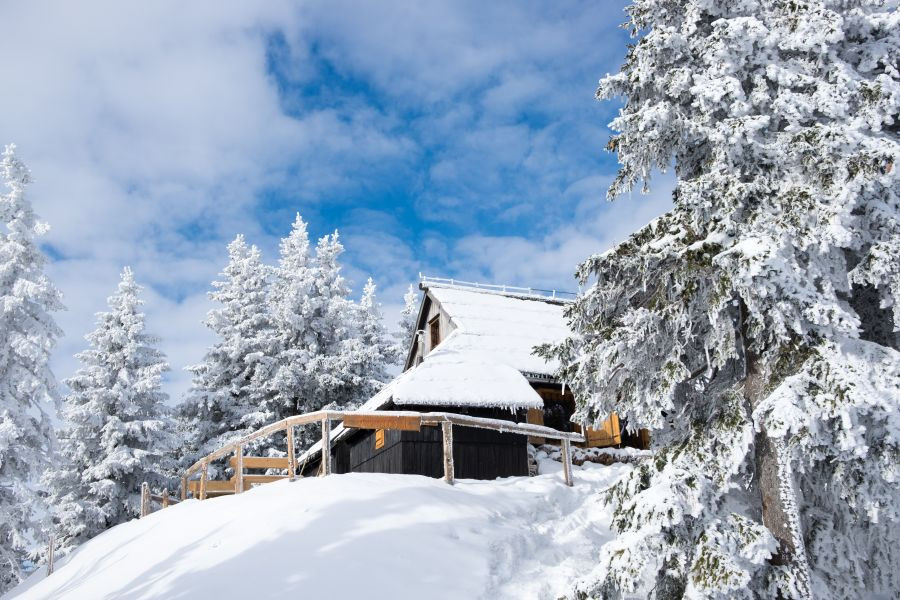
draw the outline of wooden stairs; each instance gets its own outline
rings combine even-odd
[[[228,460],[235,474],[228,480],[212,480],[206,482],[206,494],[208,498],[223,496],[246,491],[256,486],[288,478],[288,475],[243,474],[238,477],[238,457],[234,456]],[[287,457],[266,457],[242,456],[243,469],[270,470],[270,469],[287,470],[289,466]],[[188,491],[196,498],[200,498],[200,491],[201,481],[197,480],[188,481]],[[238,490],[240,480],[243,484],[243,489]]]

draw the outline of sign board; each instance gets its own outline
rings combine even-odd
[[[411,431],[419,431],[421,427],[421,419],[417,416],[391,416],[369,415],[356,415],[348,414],[344,416],[343,422],[345,427],[361,429],[389,429]]]

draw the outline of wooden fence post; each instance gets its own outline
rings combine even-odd
[[[331,428],[330,419],[327,417],[322,420],[322,447],[321,451],[322,473],[324,476],[331,475],[332,470],[330,446]]]
[[[570,446],[570,439],[562,439],[562,458],[564,477],[567,486],[573,486],[572,467],[572,462]]]
[[[448,484],[453,485],[454,481],[453,439],[452,423],[448,421],[441,422],[443,438],[443,452],[444,474],[444,479]]]
[[[288,426],[286,430],[286,439],[288,463],[288,476],[290,481],[295,480],[296,466],[296,462],[294,442],[294,426]]]
[[[47,575],[52,574],[54,567],[55,537],[55,533],[51,530],[48,541],[47,568]]]
[[[141,485],[140,515],[141,519],[150,513],[150,495],[149,486],[147,482],[143,482]]]
[[[188,476],[182,476],[181,481],[181,500],[184,501],[187,499]]]
[[[169,505],[169,492],[168,488],[164,488],[162,492],[162,497],[161,504],[163,509],[167,508]]]
[[[200,499],[201,500],[206,500],[207,492],[208,471],[209,463],[204,461],[201,466]]]
[[[241,494],[244,490],[244,481],[243,450],[243,446],[239,444],[235,446],[235,458],[236,456],[234,477],[235,481],[235,494]]]

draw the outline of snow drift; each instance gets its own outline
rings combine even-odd
[[[571,588],[573,580],[596,564],[602,545],[610,539],[609,517],[597,494],[631,467],[624,465],[575,467],[575,487],[564,486],[557,462],[540,460],[542,476],[488,481],[460,480],[452,487],[439,480],[410,475],[350,474],[267,484],[241,495],[200,502],[191,500],[111,529],[80,547],[48,578],[41,569],[6,597],[20,600],[56,598],[74,599],[211,598],[359,597],[372,598],[557,598]]]

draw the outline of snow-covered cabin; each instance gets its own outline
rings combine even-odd
[[[390,410],[438,411],[541,424],[565,431],[583,429],[570,421],[575,399],[554,376],[559,365],[534,354],[535,346],[560,341],[569,334],[563,312],[571,300],[554,293],[540,294],[526,289],[477,286],[424,278],[419,286],[423,293],[415,333],[409,347],[404,371],[362,407],[361,411]],[[345,429],[341,426],[334,431],[333,468],[335,472],[374,472],[405,473],[441,476],[441,431],[428,427],[418,431]],[[454,435],[454,459],[458,478],[488,479],[528,474],[527,442],[542,443],[546,440],[481,429],[460,428]],[[615,415],[599,429],[584,430],[587,446],[641,445],[641,437],[625,438]],[[305,473],[319,467],[315,447],[301,461]]]

